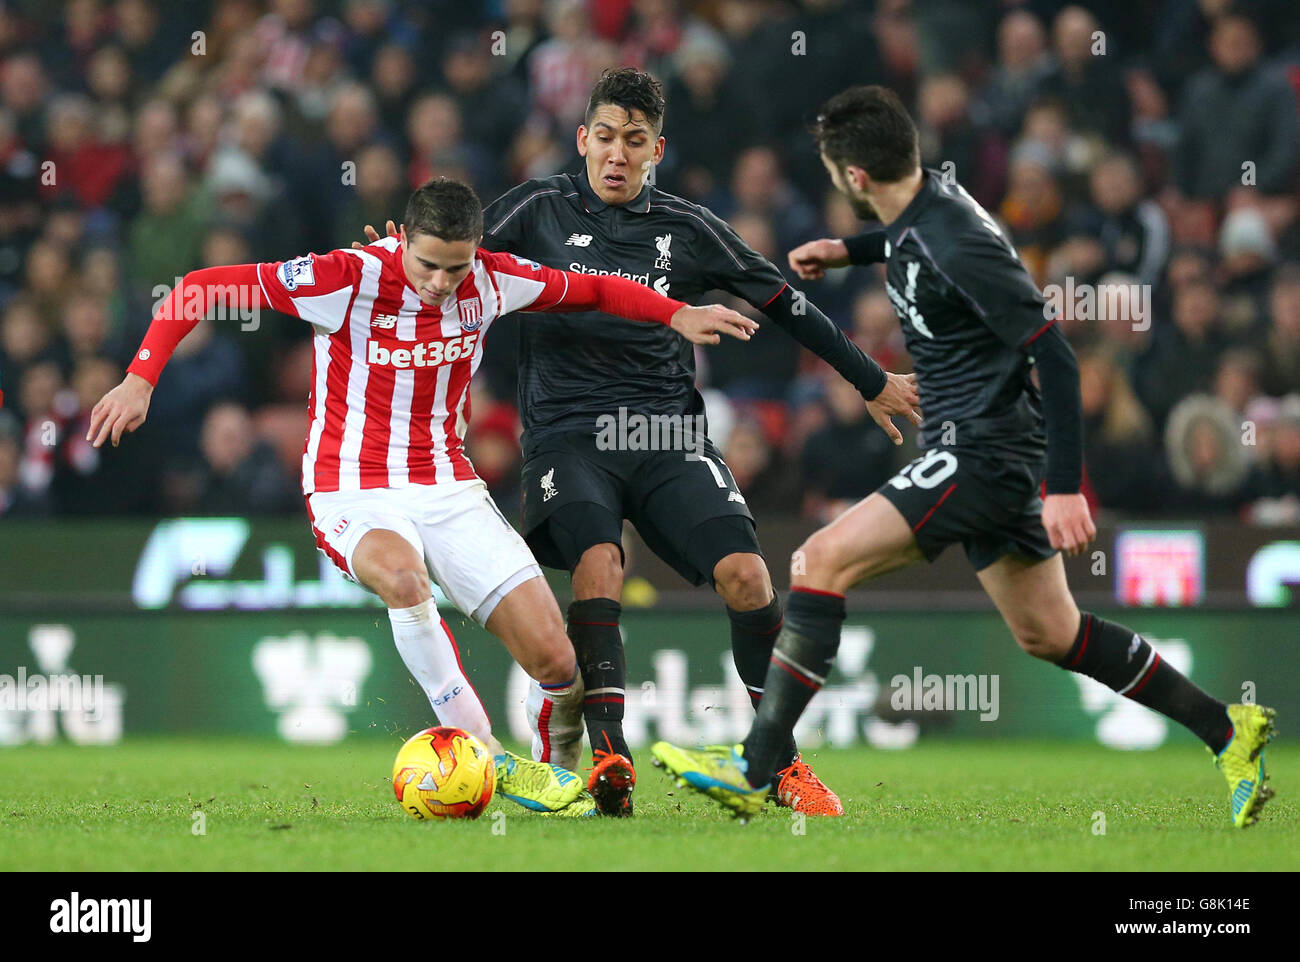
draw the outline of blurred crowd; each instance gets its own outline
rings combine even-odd
[[[525,178],[581,169],[573,144],[592,83],[606,66],[647,68],[666,84],[665,152],[657,186],[709,206],[778,267],[798,242],[864,229],[831,188],[805,129],[818,103],[852,83],[883,83],[898,91],[919,124],[923,164],[956,178],[1003,226],[1040,286],[1142,292],[1148,309],[1090,312],[1069,301],[1062,320],[1079,356],[1086,427],[1086,491],[1095,508],[1125,516],[1224,516],[1262,524],[1300,522],[1300,23],[1291,0],[989,0],[261,0],[72,0],[59,4],[17,1],[0,7],[0,517],[302,512],[298,483],[311,377],[310,329],[271,313],[255,328],[205,319],[181,345],[162,377],[145,426],[118,449],[94,450],[83,440],[91,406],[120,379],[161,295],[190,269],[329,250],[362,238],[362,225],[400,218],[409,191],[434,174],[469,180],[486,202]],[[824,520],[884,482],[916,449],[891,447],[850,388],[772,327],[751,344],[726,344],[697,355],[713,433],[753,508]],[[514,395],[514,317],[493,327],[475,392],[469,454],[505,509],[517,508],[519,451]],[[911,366],[879,270],[855,269],[799,286],[866,351],[892,371]]]

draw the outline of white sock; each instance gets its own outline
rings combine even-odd
[[[526,703],[526,714],[533,733],[532,752],[534,760],[555,764],[572,771],[576,769],[580,761],[584,730],[583,709],[584,690],[581,675],[576,669],[574,679],[566,685],[544,687],[534,679],[531,683]]]
[[[453,638],[439,615],[432,598],[412,607],[388,610],[396,647],[407,668],[424,691],[440,725],[464,729],[482,740],[494,755],[502,753],[501,747],[492,734],[490,721],[481,700],[462,670]]]

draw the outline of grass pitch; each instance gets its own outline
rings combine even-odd
[[[7,870],[542,870],[586,867],[594,850],[604,870],[1293,870],[1300,862],[1300,752],[1285,744],[1267,750],[1275,797],[1258,825],[1243,833],[1230,826],[1226,785],[1203,749],[1180,744],[1152,752],[1120,753],[1084,743],[925,741],[909,751],[824,750],[806,756],[845,802],[846,818],[800,820],[775,807],[743,827],[701,797],[677,788],[640,751],[634,820],[543,818],[498,798],[478,822],[419,823],[398,808],[388,777],[399,740],[361,739],[322,749],[254,739],[136,738],[114,747],[28,746],[0,749],[0,869]]]

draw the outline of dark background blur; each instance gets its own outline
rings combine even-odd
[[[400,218],[409,191],[434,174],[468,179],[487,202],[522,179],[580,168],[573,141],[593,81],[605,67],[629,64],[653,71],[668,91],[659,187],[709,206],[779,267],[794,244],[863,228],[831,190],[803,127],[824,98],[853,83],[885,83],[900,93],[919,125],[924,164],[949,171],[1002,223],[1039,285],[1131,284],[1151,294],[1150,322],[1071,320],[1065,326],[1079,356],[1087,432],[1087,490],[1095,510],[1115,518],[1197,517],[1264,525],[1300,523],[1300,224],[1298,220],[1300,21],[1290,0],[1108,0],[1074,5],[1057,2],[665,0],[380,0],[158,3],[147,0],[76,0],[0,6],[0,517],[303,513],[298,483],[311,371],[310,327],[269,313],[257,331],[205,321],[183,342],[160,380],[147,424],[118,449],[92,450],[83,440],[90,406],[118,381],[148,324],[159,289],[195,267],[276,259],[349,245],[365,224]],[[774,328],[753,344],[702,351],[698,363],[714,436],[757,515],[820,523],[876,487],[916,451],[887,444],[852,389]],[[494,326],[476,385],[469,453],[505,511],[517,508],[518,453],[511,321]],[[888,369],[910,367],[880,274],[859,268],[799,287]],[[339,175],[347,161],[356,164],[355,186]]]

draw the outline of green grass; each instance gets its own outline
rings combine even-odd
[[[1227,787],[1202,749],[1182,744],[1147,753],[1121,753],[1086,744],[928,741],[907,752],[821,751],[809,760],[846,803],[844,819],[807,819],[802,835],[787,809],[773,809],[743,827],[651,767],[643,750],[635,820],[543,819],[500,799],[476,822],[419,823],[401,812],[386,779],[397,744],[363,739],[323,749],[248,739],[133,739],[114,747],[28,746],[0,749],[0,870],[554,870],[586,867],[593,856],[603,868],[639,870],[1293,870],[1300,861],[1298,751],[1287,745],[1268,749],[1272,783],[1279,791],[1258,826],[1241,833],[1229,825]],[[1095,811],[1105,813],[1105,835],[1093,834]],[[201,811],[207,834],[192,834]]]

